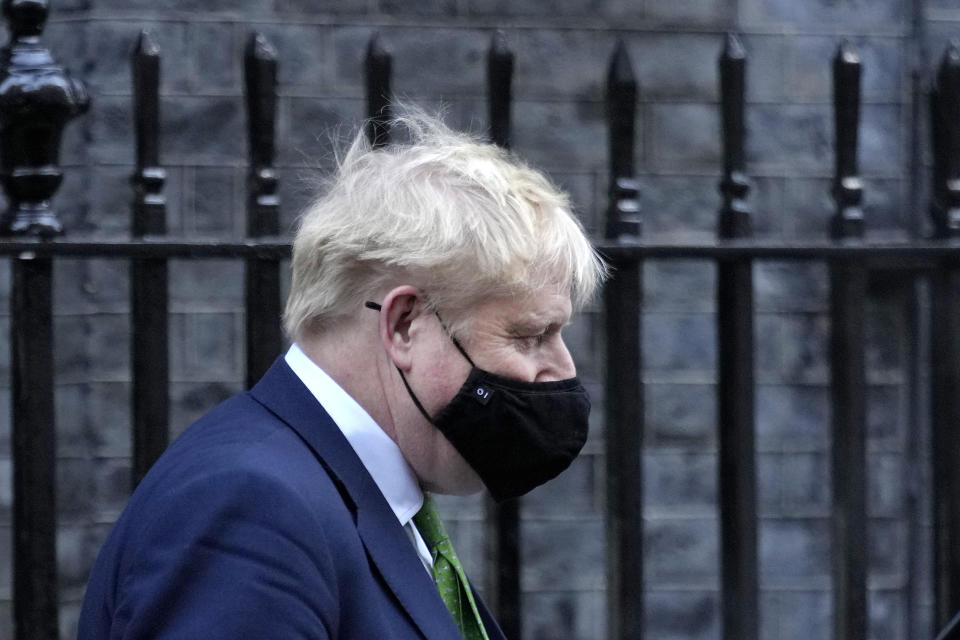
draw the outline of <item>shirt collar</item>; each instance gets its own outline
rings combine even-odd
[[[294,343],[285,355],[285,361],[323,407],[343,433],[402,525],[406,525],[421,507],[423,503],[423,495],[415,474],[403,456],[399,447],[370,416],[363,407]]]

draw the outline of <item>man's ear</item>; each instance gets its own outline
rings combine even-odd
[[[415,322],[424,315],[423,295],[420,290],[410,285],[402,285],[388,292],[381,303],[380,320],[380,335],[383,346],[396,366],[405,372],[409,371],[412,361],[411,356],[412,344],[417,330]]]

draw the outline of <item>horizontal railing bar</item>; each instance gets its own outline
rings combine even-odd
[[[840,244],[827,240],[798,243],[752,239],[693,243],[677,243],[650,241],[633,244],[600,244],[596,247],[607,259],[615,263],[640,259],[675,258],[726,259],[828,259],[853,258],[883,261],[904,260],[903,268],[924,268],[934,265],[928,261],[960,257],[960,242],[922,240],[914,243],[875,243]],[[38,257],[167,258],[247,258],[282,259],[290,257],[291,245],[289,238],[269,237],[241,240],[189,239],[177,237],[154,238],[146,237],[142,239],[74,239],[34,240],[30,239],[0,240],[0,255],[32,254]]]

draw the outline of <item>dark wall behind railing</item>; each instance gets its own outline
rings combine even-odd
[[[753,237],[776,242],[825,240],[835,213],[832,59],[845,38],[863,60],[859,166],[867,237],[904,239],[931,229],[927,85],[950,36],[960,36],[960,11],[952,0],[853,2],[762,0],[505,2],[472,0],[426,3],[279,0],[218,3],[75,0],[54,3],[43,41],[91,94],[90,111],[67,127],[61,158],[65,177],[54,203],[69,237],[132,233],[130,176],[137,171],[130,57],[141,29],[148,28],[161,58],[159,150],[140,158],[142,167],[162,166],[168,233],[234,239],[278,230],[289,236],[296,214],[331,159],[330,128],[357,125],[368,109],[364,70],[372,35],[392,60],[392,94],[446,108],[451,125],[483,131],[487,124],[487,55],[495,27],[514,57],[509,145],[569,190],[579,213],[595,237],[602,238],[608,198],[607,73],[619,38],[636,84],[635,139],[620,196],[637,190],[644,241],[708,240],[717,230],[723,149],[717,59],[728,31],[739,31],[747,55],[745,164]],[[720,516],[718,418],[737,406],[717,407],[716,284],[738,261],[715,267],[712,253],[660,260],[653,252],[632,286],[643,288],[643,316],[614,315],[629,326],[642,326],[643,371],[624,369],[644,382],[643,415],[642,458],[644,482],[624,499],[643,501],[643,527],[623,530],[643,559],[646,638],[719,638],[722,624]],[[752,264],[755,418],[759,638],[829,638],[833,630],[831,506],[838,476],[831,478],[829,269],[824,262],[765,259]],[[131,477],[132,373],[130,315],[158,310],[128,302],[132,274],[163,278],[151,261],[59,258],[53,262],[53,361],[56,378],[57,548],[62,636],[71,637],[89,565],[126,497]],[[931,476],[927,386],[928,307],[909,279],[881,273],[865,281],[839,278],[855,290],[866,285],[865,330],[869,623],[876,638],[921,638],[933,631]],[[618,486],[605,482],[607,431],[603,379],[610,370],[597,303],[566,334],[596,402],[593,431],[585,453],[561,479],[526,498],[521,506],[523,638],[597,638],[640,619],[640,610],[619,608],[615,623],[608,618],[605,505]],[[243,260],[174,260],[168,265],[170,420],[174,436],[195,416],[246,384]],[[272,222],[271,175],[256,171],[262,227],[248,228],[248,155],[244,57],[254,30],[277,50],[276,155],[279,207]],[[11,496],[8,410],[0,415],[0,637],[12,637]],[[482,499],[443,501],[460,554],[479,580],[486,550]],[[0,410],[9,400],[8,350],[0,347]],[[0,295],[9,299],[8,261],[0,259]],[[141,172],[145,192],[157,175]]]

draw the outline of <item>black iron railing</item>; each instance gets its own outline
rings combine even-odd
[[[859,116],[861,63],[852,47],[841,45],[834,63],[836,131],[835,216],[821,241],[789,242],[752,238],[745,156],[745,52],[736,37],[728,36],[719,60],[724,151],[716,241],[684,244],[643,238],[634,159],[635,119],[639,90],[625,46],[617,45],[608,71],[607,97],[610,144],[610,203],[600,249],[615,269],[604,293],[606,340],[606,469],[609,637],[619,640],[643,638],[643,505],[642,500],[643,398],[641,336],[642,268],[648,259],[698,258],[717,264],[718,408],[723,638],[730,640],[755,640],[758,636],[757,494],[754,411],[753,264],[758,260],[820,261],[830,265],[835,629],[837,640],[866,639],[867,549],[864,339],[862,316],[869,274],[877,269],[931,279],[933,296],[931,367],[935,478],[936,620],[945,624],[960,607],[960,358],[960,54],[952,47],[944,57],[931,98],[934,156],[932,218],[937,235],[929,240],[881,244],[865,239],[856,153]],[[55,65],[39,42],[47,4],[5,1],[12,34],[0,76],[10,81],[0,87],[0,176],[11,204],[0,223],[10,238],[0,241],[0,254],[13,262],[12,316],[14,513],[14,614],[17,640],[49,640],[57,635],[52,327],[52,261],[67,257],[111,258],[131,261],[134,485],[166,446],[169,428],[168,260],[231,257],[246,263],[247,382],[255,381],[280,350],[280,262],[290,256],[289,239],[279,238],[279,205],[274,164],[277,59],[264,37],[252,35],[244,57],[250,148],[246,241],[199,240],[166,236],[164,172],[159,163],[159,102],[160,52],[147,34],[141,35],[133,56],[136,134],[132,238],[66,238],[49,202],[61,180],[57,160],[60,135],[69,118],[87,108],[82,87]],[[488,509],[489,564],[487,593],[509,638],[521,638],[520,542],[523,536],[517,501]],[[505,147],[510,145],[513,56],[501,36],[494,36],[488,57],[491,140]],[[367,52],[368,135],[376,145],[389,144],[390,56],[375,36]]]

